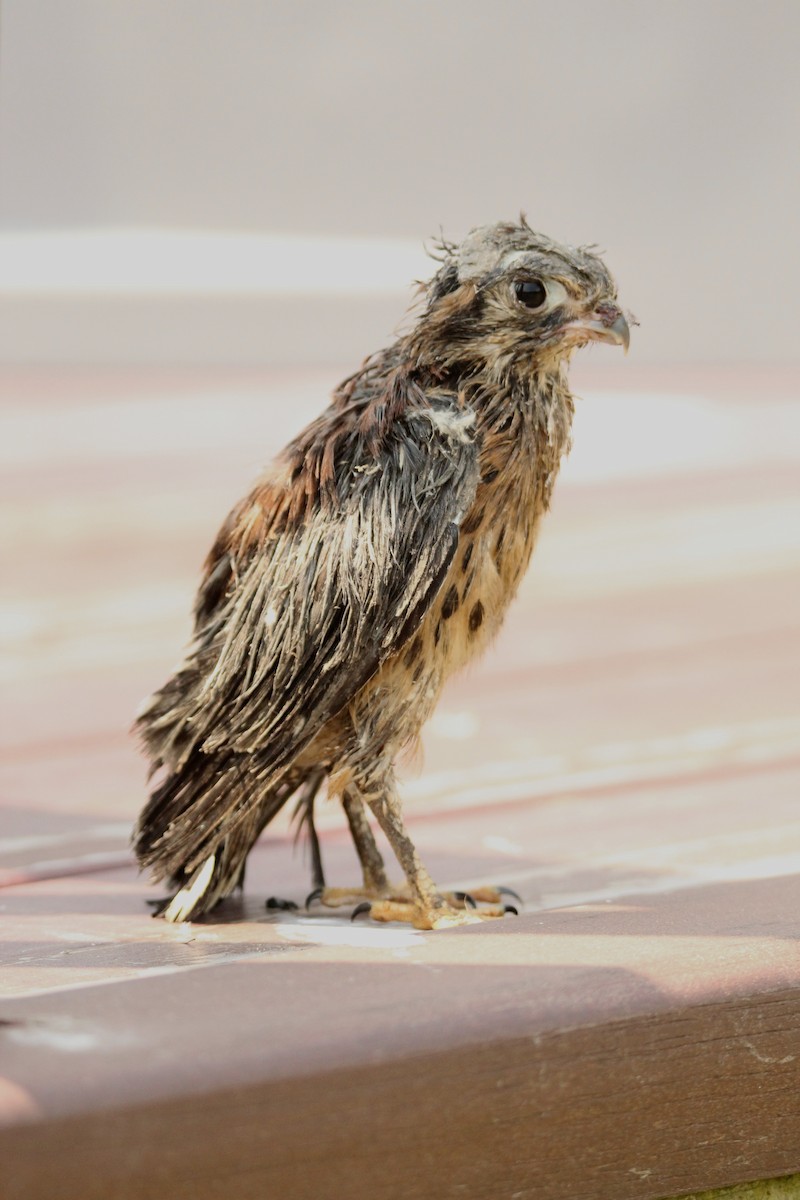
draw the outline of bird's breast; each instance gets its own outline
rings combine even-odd
[[[498,630],[531,557],[539,519],[526,494],[518,505],[509,504],[506,489],[491,482],[480,487],[474,505],[465,518],[453,562],[441,588],[418,629],[399,653],[386,662],[366,688],[362,699],[373,714],[377,708],[385,719],[386,738],[399,745],[413,738],[430,715],[447,678],[481,653]]]
[[[498,631],[530,561],[541,519],[546,511],[562,454],[568,442],[571,398],[556,398],[560,419],[562,405],[569,406],[563,421],[553,421],[552,409],[529,406],[525,412],[518,408],[482,430],[481,477],[473,503],[462,520],[456,552],[443,584],[417,630],[397,655],[386,661],[359,697],[359,707],[373,715],[380,711],[381,735],[396,746],[413,739],[432,711],[446,679],[481,653]]]

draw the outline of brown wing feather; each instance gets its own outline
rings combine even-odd
[[[251,559],[238,570],[238,579],[213,617],[212,664],[187,718],[204,753],[222,749],[260,753],[262,771],[281,771],[332,716],[352,698],[385,659],[397,651],[417,627],[445,577],[458,541],[458,522],[473,500],[477,479],[477,454],[472,440],[453,439],[418,413],[400,423],[381,456],[380,470],[368,461],[350,463],[348,479],[339,471],[337,508],[319,503],[298,528],[276,522]]]
[[[156,697],[140,721],[140,729],[153,757],[176,771],[193,752],[257,754],[260,777],[276,779],[331,717],[343,708],[387,658],[397,651],[416,629],[440,587],[456,549],[460,518],[472,504],[478,477],[477,450],[469,420],[453,397],[439,397],[434,403],[412,390],[400,415],[396,396],[391,397],[391,420],[380,413],[380,453],[376,454],[375,424],[331,408],[289,449],[289,483],[266,482],[230,515],[210,555],[196,605],[197,634],[184,667]],[[333,442],[336,454],[325,453]]]

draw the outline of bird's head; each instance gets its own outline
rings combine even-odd
[[[591,341],[604,341],[628,348],[632,318],[618,306],[615,282],[600,257],[589,248],[566,246],[532,230],[522,217],[518,223],[500,223],[473,230],[459,245],[441,242],[440,268],[424,288],[428,305],[412,335],[420,358],[447,368],[458,366],[487,367],[494,371],[556,371],[574,349]]]

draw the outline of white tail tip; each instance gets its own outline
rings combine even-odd
[[[211,854],[194,873],[188,883],[176,893],[163,913],[164,918],[171,922],[181,922],[189,919],[197,902],[203,895],[207,889],[213,874],[215,863],[215,855]]]

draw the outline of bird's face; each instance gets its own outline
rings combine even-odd
[[[460,245],[447,247],[447,257],[428,288],[429,305],[423,321],[430,326],[430,339],[439,343],[439,358],[453,362],[466,360],[503,370],[557,370],[574,349],[591,341],[603,341],[629,348],[629,321],[617,302],[615,283],[602,260],[588,249],[563,246],[535,232],[523,222],[483,227],[472,232]]]

